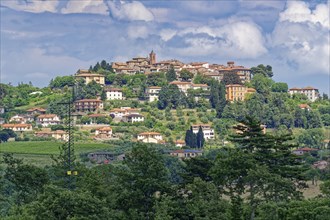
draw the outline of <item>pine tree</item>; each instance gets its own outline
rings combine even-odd
[[[250,117],[246,117],[247,119],[240,124],[234,127],[236,130],[236,134],[230,136],[230,140],[236,144],[237,148],[228,150],[228,153],[224,157],[219,157],[213,170],[213,178],[220,184],[224,184],[228,189],[227,193],[233,198],[237,196],[241,197],[245,193],[249,193],[247,198],[251,211],[250,220],[254,219],[255,211],[259,203],[263,201],[272,201],[276,202],[294,199],[301,198],[302,194],[296,189],[305,185],[304,178],[302,174],[306,170],[296,156],[291,153],[291,149],[297,146],[292,143],[292,135],[273,136],[269,134],[264,134],[259,122]]]

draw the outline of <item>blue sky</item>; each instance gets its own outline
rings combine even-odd
[[[329,71],[329,32],[330,28],[329,13],[329,2],[320,0],[302,1],[239,0],[217,1],[150,1],[74,0],[55,0],[47,1],[25,0],[1,0],[1,82],[15,85],[19,82],[31,82],[37,86],[47,86],[50,80],[58,75],[70,75],[95,63],[104,59],[108,61],[124,61],[136,56],[145,56],[153,49],[157,55],[157,60],[178,59],[184,62],[205,61],[212,63],[225,64],[230,60],[247,67],[255,66],[261,63],[274,66],[274,80],[287,82],[291,86],[313,86],[329,94],[330,75]]]

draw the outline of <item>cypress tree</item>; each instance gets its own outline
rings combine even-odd
[[[185,139],[186,146],[191,146],[192,145],[191,141],[192,139],[191,130],[187,130],[186,132]]]
[[[170,67],[168,71],[166,73],[166,78],[168,82],[172,82],[172,81],[176,80],[176,72],[175,74],[174,66],[172,65],[170,65]]]
[[[203,148],[205,140],[203,130],[202,132],[202,128],[200,125],[199,130],[196,136],[196,144],[198,148]]]

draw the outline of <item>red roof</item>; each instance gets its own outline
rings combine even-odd
[[[105,131],[112,131],[112,128],[110,127],[103,127],[96,130]]]
[[[40,115],[36,118],[53,118],[58,116],[55,114],[43,114],[45,115]]]
[[[156,132],[145,132],[138,134],[139,135],[160,135],[160,133]]]
[[[29,124],[3,124],[2,126],[3,128],[18,127],[30,127],[33,125]]]
[[[37,111],[46,112],[46,110],[42,108],[36,107],[34,108],[28,109],[27,112]]]

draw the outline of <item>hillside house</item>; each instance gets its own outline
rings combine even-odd
[[[144,132],[137,135],[138,142],[139,141],[146,143],[163,143],[163,138],[161,134],[157,132]]]
[[[59,116],[58,116],[55,114],[42,114],[44,115],[39,115],[36,120],[36,124],[38,125],[42,125],[40,126],[45,127],[53,125],[57,125],[61,123]]]
[[[204,139],[206,140],[210,139],[214,139],[215,135],[214,137],[214,129],[211,128],[211,125],[207,124],[194,124],[196,125],[192,125],[192,129],[193,133],[197,134],[199,130],[200,126],[201,127],[204,135]]]
[[[94,112],[94,111],[103,109],[103,102],[101,100],[97,99],[84,99],[76,101],[75,100],[74,107],[75,105],[75,110],[79,112]]]
[[[187,95],[188,91],[188,89],[191,89],[192,87],[192,83],[190,82],[172,81],[174,82],[170,82],[170,84],[175,85],[177,85],[180,91],[181,91]]]
[[[238,101],[244,101],[246,97],[247,94],[252,94],[256,92],[256,90],[252,88],[249,88],[243,85],[237,84],[228,84],[230,85],[226,85],[226,100],[231,101],[229,102]]]
[[[107,88],[105,89],[106,95],[106,99],[109,100],[122,100],[124,99],[122,89],[116,88]]]
[[[32,125],[30,124],[3,124],[2,127],[4,129],[9,129],[15,131],[15,132],[18,131],[22,132],[27,131],[32,131]]]
[[[140,113],[140,109],[138,109],[127,107],[120,107],[122,108],[117,108],[110,110],[110,116],[114,118],[118,118],[121,119],[124,115],[133,114],[138,114]]]
[[[305,147],[303,148],[299,148],[295,150],[292,151],[292,153],[298,156],[304,155],[304,154],[308,153],[312,153],[318,151],[318,149],[311,148]]]
[[[17,124],[26,124],[27,120],[23,115],[16,115],[12,117],[9,119],[9,122],[13,122]]]
[[[123,115],[122,117],[122,121],[125,122],[132,123],[139,122],[143,122],[144,120],[144,116],[140,114],[126,114],[128,115]]]
[[[98,84],[103,85],[101,86],[105,85],[105,76],[100,74],[92,73],[91,71],[87,70],[83,70],[79,69],[75,75],[75,78],[78,79],[84,79],[85,84],[87,84],[93,81],[94,81]]]
[[[102,139],[107,139],[111,138],[113,133],[112,132],[112,128],[108,126],[106,127],[102,127],[95,130],[95,138]]]
[[[150,86],[152,87],[147,87],[145,92],[147,97],[149,101],[150,102],[157,101],[158,99],[159,93],[161,89],[161,87],[155,86]]]
[[[318,89],[308,86],[309,87],[299,88],[296,87],[289,89],[289,93],[290,95],[297,94],[303,94],[307,96],[308,100],[312,102],[316,101],[320,96]]]
[[[32,108],[31,108],[27,110],[27,113],[31,115],[36,115],[45,114],[46,112],[46,110],[42,108],[36,107]]]
[[[181,149],[179,150],[175,150],[171,152],[170,153],[171,156],[173,156],[177,157],[181,159],[186,159],[193,158],[199,156],[201,156],[203,152],[204,151],[198,150],[185,149]]]
[[[299,104],[298,107],[303,110],[307,109],[305,110],[309,111],[311,110],[311,107],[307,104]]]
[[[53,138],[57,140],[60,140],[67,141],[69,136],[68,137],[68,133],[62,130],[58,130],[54,131],[43,131],[35,132],[35,136],[40,137],[49,137]]]

